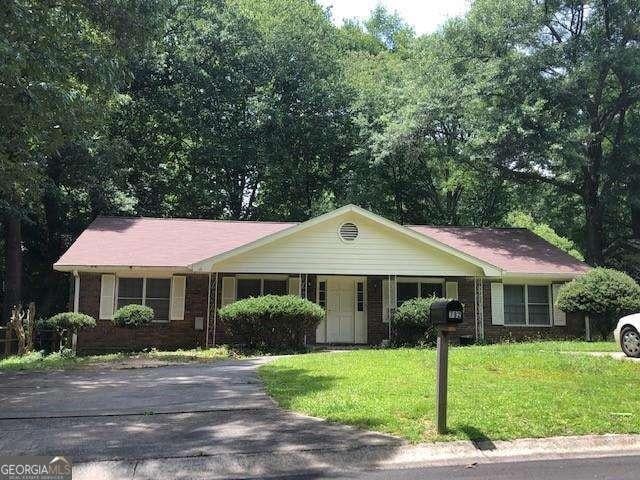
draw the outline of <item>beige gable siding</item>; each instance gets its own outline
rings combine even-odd
[[[470,276],[482,274],[481,269],[465,261],[426,245],[361,216],[347,213],[300,232],[213,265],[213,270],[219,271],[256,273],[260,272],[269,273],[292,272],[329,274],[378,275],[413,275]],[[338,237],[338,229],[345,222],[353,222],[358,226],[359,234],[354,242],[345,242]]]

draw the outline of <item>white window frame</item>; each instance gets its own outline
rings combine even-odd
[[[549,283],[503,283],[504,286],[520,286],[524,288],[525,321],[525,324],[512,324],[507,322],[507,316],[505,311],[504,313],[504,326],[512,328],[524,327],[547,328],[554,326],[553,312],[552,285]],[[549,312],[549,324],[536,324],[530,323],[529,316],[529,303],[528,290],[529,286],[546,287],[547,289],[547,293]],[[506,304],[506,296],[503,301],[503,310]],[[545,305],[541,303],[537,303],[534,305]]]
[[[260,296],[264,296],[264,280],[278,280],[286,282],[286,291],[289,292],[289,286],[288,281],[291,276],[285,275],[263,275],[241,274],[237,274],[236,277],[236,285],[235,300],[238,301],[238,290],[237,286],[238,280],[260,280]]]
[[[442,291],[444,296],[446,294],[445,289],[446,287],[445,282],[445,278],[427,277],[397,277],[395,282],[396,296],[396,304],[394,308],[398,309],[397,308],[401,305],[398,305],[398,283],[418,283],[418,298],[422,298],[422,283],[435,284],[441,285]]]
[[[171,276],[167,277],[163,276],[150,276],[120,275],[116,276],[115,297],[115,306],[114,312],[119,308],[118,306],[120,297],[119,294],[119,284],[120,278],[137,279],[142,279],[143,283],[142,288],[142,305],[146,307],[146,287],[148,278],[164,280],[168,280],[170,285],[169,294],[169,307],[167,320],[159,320],[154,318],[151,323],[166,324],[170,323],[172,300],[172,287]],[[162,300],[160,298],[154,297],[150,297],[150,299]],[[126,299],[131,297],[122,297]]]

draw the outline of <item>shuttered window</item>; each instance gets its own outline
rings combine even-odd
[[[548,285],[518,285],[504,284],[504,324],[512,326],[551,326],[551,319],[550,288]]]
[[[167,278],[136,278],[118,277],[117,300],[117,308],[131,304],[144,305],[153,309],[154,313],[154,322],[169,322],[169,317],[171,286],[171,279]]]

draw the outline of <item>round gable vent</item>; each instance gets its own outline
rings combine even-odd
[[[339,235],[342,240],[348,242],[352,242],[357,238],[359,233],[358,228],[355,224],[348,222],[341,225],[339,229]]]

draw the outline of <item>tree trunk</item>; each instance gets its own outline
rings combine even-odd
[[[602,145],[600,140],[595,140],[589,143],[587,150],[587,161],[584,170],[583,199],[585,209],[586,231],[586,261],[593,265],[603,265],[603,250],[604,246],[603,237],[603,215],[599,189],[600,185],[600,167],[602,163]]]
[[[0,323],[8,323],[13,306],[20,304],[22,297],[22,240],[21,223],[20,218],[14,215],[7,214],[3,220],[5,243],[6,288],[3,306],[2,318]]]

